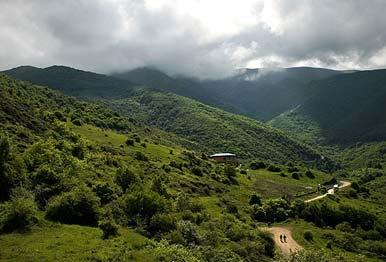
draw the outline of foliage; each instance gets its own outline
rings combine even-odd
[[[14,190],[10,200],[4,203],[0,204],[0,232],[10,232],[16,230],[25,230],[29,229],[32,225],[36,224],[38,220],[37,215],[37,207],[34,201],[32,196],[29,192],[22,188],[19,188]]]
[[[98,220],[100,200],[88,187],[84,186],[79,186],[68,192],[64,193],[59,196],[53,198],[50,202],[47,207],[47,218],[64,223],[73,224],[88,225],[95,226]]]
[[[139,179],[137,175],[127,167],[123,167],[118,169],[115,176],[115,180],[116,184],[118,184],[124,192],[137,182],[139,181]]]
[[[107,239],[118,235],[118,226],[113,220],[109,219],[105,219],[103,220],[98,222],[98,227],[102,230],[103,234],[102,237],[103,239]]]

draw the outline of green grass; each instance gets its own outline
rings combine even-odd
[[[323,238],[323,234],[330,233],[334,235],[338,235],[343,234],[339,231],[334,229],[328,228],[319,228],[310,223],[300,220],[295,220],[297,221],[292,221],[288,223],[284,224],[284,226],[289,227],[292,231],[293,239],[306,249],[325,249],[327,244],[328,240]],[[333,252],[338,253],[344,255],[346,261],[354,262],[355,261],[382,261],[376,258],[366,257],[362,254],[358,254],[342,250],[334,246],[332,249]],[[304,237],[304,231],[310,231],[313,235],[313,240],[309,242]]]
[[[129,229],[119,229],[120,236],[112,239],[104,240],[101,239],[102,232],[97,228],[73,225],[55,225],[39,228],[33,228],[31,232],[21,234],[17,233],[0,235],[0,260],[3,261],[109,261],[119,255],[128,259],[126,261],[154,261],[154,258],[143,249],[146,244],[146,238]]]

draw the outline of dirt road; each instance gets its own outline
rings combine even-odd
[[[266,228],[262,229],[265,230],[273,234],[273,238],[275,242],[277,249],[278,247],[285,256],[290,256],[291,253],[294,253],[303,249],[303,247],[298,244],[292,237],[292,235],[290,229],[283,227],[271,227],[270,228]],[[286,237],[286,242],[280,240],[280,235],[285,235]]]
[[[318,196],[311,199],[305,200],[304,202],[306,203],[318,200],[323,198],[327,196],[327,195],[331,195],[335,193],[334,190],[335,189],[329,189],[327,193],[323,195]],[[339,181],[340,185],[339,184],[339,188],[343,188],[351,185],[351,182],[345,181]]]

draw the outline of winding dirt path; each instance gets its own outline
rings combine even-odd
[[[327,193],[323,195],[318,196],[311,199],[306,200],[303,202],[307,203],[321,199],[327,196],[327,195],[331,195],[335,193],[334,189],[329,189]],[[347,181],[339,181],[340,185],[339,184],[339,188],[342,188],[347,187],[351,185],[351,182]]]
[[[275,242],[276,247],[280,249],[280,251],[286,256],[290,256],[292,252],[293,253],[294,253],[303,249],[303,247],[298,244],[292,237],[292,234],[290,229],[283,227],[271,227],[267,228],[261,229],[267,231],[273,234],[273,238]],[[285,235],[286,237],[286,242],[280,240],[280,235]]]

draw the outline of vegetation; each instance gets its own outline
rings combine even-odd
[[[333,175],[322,170],[335,171],[339,166],[325,156],[281,132],[259,122],[235,115],[174,95],[139,89],[130,93],[130,97],[98,103],[87,102],[68,97],[50,89],[0,76],[0,247],[0,260],[62,260],[131,261],[281,261],[381,261],[385,260],[386,218],[385,195],[386,181],[382,143],[365,143],[330,155],[337,161],[344,161]],[[306,250],[287,258],[281,257],[271,236],[258,228],[279,223],[292,228],[293,236]],[[208,159],[207,155],[214,151],[227,149],[243,157],[238,165],[219,164]],[[340,179],[353,181],[352,185],[322,199],[307,203],[303,201],[321,194]],[[55,73],[66,68],[51,68]],[[95,91],[94,98],[104,97]],[[58,87],[68,93],[69,87]]]

